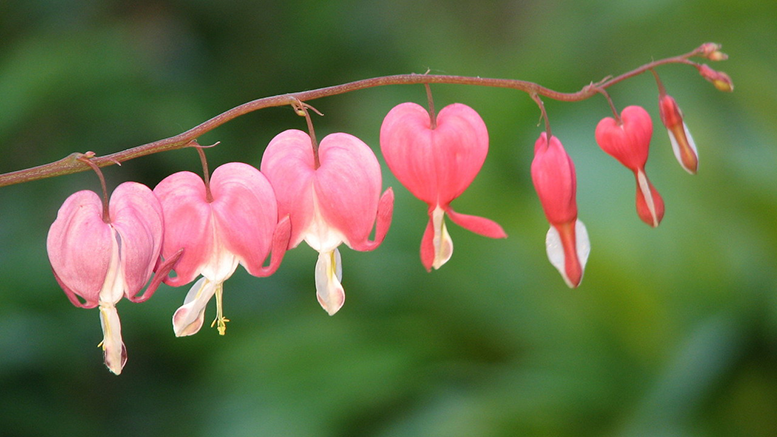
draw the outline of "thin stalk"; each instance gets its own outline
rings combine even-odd
[[[703,55],[703,45],[686,54],[654,61],[616,77],[608,77],[599,82],[587,85],[577,92],[568,93],[556,91],[528,81],[509,79],[488,78],[448,75],[406,74],[376,77],[307,91],[277,95],[253,100],[230,109],[178,135],[134,147],[111,154],[92,158],[88,161],[99,168],[160,152],[181,149],[200,136],[236,118],[251,112],[266,108],[290,105],[294,106],[298,103],[375,87],[394,85],[433,84],[451,84],[505,88],[521,91],[533,96],[540,96],[559,101],[570,102],[585,100],[607,88],[629,78],[643,73],[661,65],[676,63],[696,65],[686,58]],[[0,175],[0,187],[47,178],[80,172],[90,169],[88,164],[79,159],[84,154],[74,153],[62,159],[46,164]]]

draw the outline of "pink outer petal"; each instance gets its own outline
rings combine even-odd
[[[228,251],[234,254],[250,274],[257,276],[262,275],[262,265],[270,251],[274,232],[278,221],[277,203],[272,187],[264,175],[254,167],[243,163],[230,163],[220,166],[215,170],[211,179],[211,190],[213,197],[212,207],[216,225],[216,229]]]
[[[414,103],[403,103],[393,108],[386,116],[381,127],[380,143],[383,154],[389,167],[403,185],[417,197],[429,204],[447,204],[461,194],[470,184],[481,168],[488,151],[488,133],[484,122],[472,108],[462,104],[452,104],[442,109],[436,117],[437,127],[431,130],[429,114],[424,108]]]
[[[489,219],[482,217],[457,213],[450,207],[445,208],[446,213],[454,223],[474,233],[491,238],[506,238],[507,235],[499,224]]]
[[[637,181],[636,204],[637,213],[641,220],[652,227],[657,227],[663,219],[665,209],[665,205],[663,199],[653,185],[649,180],[643,170],[638,170],[635,175]]]
[[[162,205],[165,225],[164,242],[162,249],[162,257],[168,260],[183,248],[183,253],[175,267],[176,277],[169,277],[165,279],[166,283],[172,286],[180,286],[191,282],[199,273],[202,267],[208,260],[214,249],[210,205],[206,200],[205,188],[203,180],[195,174],[190,172],[179,172],[165,178],[155,187],[154,192]]]
[[[628,106],[621,113],[622,125],[618,125],[612,117],[603,118],[598,124],[595,133],[596,141],[603,150],[616,159],[622,164],[633,171],[644,167],[648,158],[650,141],[652,134],[652,122],[650,116],[645,109],[639,106]]]
[[[56,219],[50,228],[47,239],[47,249],[49,258],[55,277],[72,303],[78,307],[93,308],[98,305],[100,291],[104,282],[111,257],[112,233],[109,225],[102,221],[102,203],[100,197],[94,192],[85,190],[77,192],[68,197],[60,209]],[[79,301],[78,297],[83,298],[85,302]]]
[[[125,182],[118,186],[113,192],[109,206],[112,224],[121,237],[120,246],[120,258],[123,266],[125,286],[125,296],[133,299],[147,283],[159,259],[163,238],[163,222],[162,207],[153,193],[147,186],[134,182]]]
[[[316,169],[310,137],[304,132],[297,130],[287,130],[278,135],[270,142],[263,156],[261,170],[271,182],[278,202],[279,216],[290,215],[291,233],[289,248],[295,247],[304,239],[313,219],[316,204],[322,217],[327,224],[341,233],[349,246],[357,250],[372,250],[382,241],[390,224],[393,205],[393,191],[389,190],[379,199],[381,184],[380,166],[371,149],[356,137],[342,133],[331,134],[322,140],[319,147],[320,168]],[[374,241],[367,240],[377,217],[378,222]]]
[[[576,177],[574,165],[571,159],[564,149],[561,142],[553,135],[548,144],[546,132],[543,132],[535,144],[535,156],[531,166],[532,180],[548,220],[552,224],[556,224],[572,222],[577,218],[576,191]]]
[[[363,142],[354,136],[343,133],[336,133],[326,136],[321,142],[319,148],[319,159],[321,164],[314,177],[314,187],[321,213],[326,222],[341,232],[344,236],[346,244],[358,250],[371,250],[378,246],[367,243],[377,215],[382,180],[380,166],[372,150]],[[393,192],[389,191],[385,194],[383,217],[385,221],[386,208],[393,208]],[[382,240],[389,225],[383,223],[381,227],[384,235],[377,236]],[[388,222],[392,213],[388,212]]]
[[[583,267],[578,256],[576,236],[576,221],[573,222],[554,225],[559,234],[564,254],[565,266],[562,275],[570,287],[575,288],[580,284],[583,274]]]
[[[129,300],[135,303],[142,303],[149,299],[155,292],[171,271],[180,258],[183,252],[183,249],[181,249],[171,257],[159,263],[155,269],[155,274],[147,287],[145,292],[142,295],[128,296]]]
[[[371,251],[378,247],[383,241],[389,229],[392,220],[393,210],[394,194],[392,188],[388,188],[383,194],[379,200],[376,220],[375,235],[373,240],[364,240],[356,242],[345,242],[353,249],[359,251]]]
[[[288,247],[295,248],[304,238],[304,232],[308,227],[313,216],[313,198],[312,179],[315,173],[315,164],[310,137],[306,133],[299,130],[290,129],[282,132],[272,139],[264,152],[261,165],[261,171],[271,183],[278,203],[278,215],[282,217],[289,214],[291,222],[291,235]]]
[[[434,225],[430,214],[430,218],[425,229],[425,231],[422,237],[420,249],[420,256],[422,264],[428,272],[430,272],[434,263],[434,260],[436,255],[433,241],[434,237]]]

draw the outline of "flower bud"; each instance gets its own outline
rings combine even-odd
[[[546,251],[550,262],[557,269],[568,286],[572,288],[579,286],[590,251],[590,244],[586,228],[577,217],[576,190],[576,176],[573,162],[555,135],[548,139],[547,134],[543,132],[535,144],[535,154],[531,167],[532,180],[546,216],[551,226],[546,236]]]
[[[715,61],[720,61],[728,59],[728,55],[720,51],[721,45],[716,43],[708,42],[699,47],[700,55],[710,60]]]
[[[726,92],[732,92],[734,88],[732,80],[726,73],[715,70],[705,64],[698,67],[699,72],[703,77],[714,85],[718,90]]]
[[[676,102],[671,96],[665,94],[659,97],[659,110],[661,121],[667,129],[675,156],[680,165],[690,174],[696,174],[698,167],[698,154],[695,143],[686,125],[683,120],[683,116]]]

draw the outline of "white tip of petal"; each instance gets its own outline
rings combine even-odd
[[[175,335],[179,337],[192,335],[198,332],[201,328],[203,324],[205,307],[220,285],[210,281],[203,277],[196,281],[187,294],[184,301],[184,305],[179,308],[173,315],[172,322]]]
[[[103,340],[101,344],[104,354],[104,361],[109,370],[116,375],[120,375],[127,360],[127,356],[126,349],[121,336],[121,326],[119,317],[116,308],[112,305],[105,304],[100,306],[100,317],[103,334]]]
[[[432,266],[434,269],[438,269],[444,265],[452,257],[453,249],[453,244],[452,239],[449,234],[444,219],[444,210],[438,206],[434,209],[432,217],[434,230],[433,242],[434,252],[434,260]]]
[[[566,267],[567,261],[561,236],[555,227],[551,226],[546,236],[546,249],[549,261],[557,269],[568,286],[572,288],[578,286],[581,280],[590,251],[590,242],[586,227],[580,220],[576,220],[575,227],[575,240],[576,246],[575,250],[580,267],[580,276],[576,283],[568,276]],[[574,263],[574,260],[569,261]]]
[[[343,305],[345,300],[345,293],[341,283],[342,276],[341,257],[338,249],[336,247],[333,251],[323,252],[319,253],[315,271],[315,275],[317,299],[322,307],[331,316],[338,312]]]
[[[590,242],[586,227],[585,226],[582,221],[578,220],[576,222],[576,230],[577,252],[579,260],[584,271],[590,252]]]
[[[695,175],[698,170],[698,152],[693,138],[685,123],[683,121],[683,129],[685,138],[678,141],[674,133],[671,129],[667,129],[674,154],[678,162],[687,173]],[[684,158],[684,154],[689,156]],[[689,146],[690,150],[684,150],[688,148]]]

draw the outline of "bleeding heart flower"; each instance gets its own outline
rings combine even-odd
[[[659,98],[659,111],[662,122],[667,129],[675,157],[682,167],[690,174],[696,174],[698,167],[698,154],[696,146],[692,136],[683,120],[683,115],[675,100],[670,96],[666,94],[662,94]]]
[[[149,188],[139,183],[125,182],[117,187],[111,197],[106,215],[101,197],[91,191],[80,191],[73,194],[65,201],[49,231],[47,241],[47,250],[55,277],[71,302],[77,307],[92,308],[99,306],[101,323],[104,338],[101,344],[106,366],[116,375],[120,374],[127,360],[126,349],[122,340],[120,320],[115,306],[123,296],[134,302],[142,302],[151,297],[167,271],[162,268],[143,295],[137,295],[149,280],[160,259],[163,234],[163,218],[161,206]]]
[[[329,134],[320,143],[317,160],[309,134],[291,129],[278,134],[269,144],[263,155],[261,170],[271,182],[277,196],[280,215],[290,215],[292,226],[289,248],[294,248],[304,240],[311,247],[319,252],[315,273],[318,303],[332,316],[344,305],[345,294],[341,284],[342,270],[338,246],[343,242],[356,251],[369,251],[378,247],[384,238],[390,225],[393,206],[393,192],[390,188],[380,195],[382,181],[379,163],[371,149],[356,137],[343,133]],[[375,223],[375,239],[370,241],[369,236]]]
[[[664,204],[663,200],[658,192],[646,176],[645,167],[648,158],[650,141],[652,134],[652,121],[646,110],[638,106],[629,106],[622,111],[620,123],[611,117],[606,117],[598,123],[595,133],[596,141],[603,150],[634,172],[637,183],[636,205],[639,217],[647,224],[654,227],[658,226],[664,215]]]
[[[198,332],[203,323],[205,307],[215,293],[217,302],[217,317],[215,321],[220,334],[224,336],[227,321],[222,314],[221,301],[224,283],[241,263],[251,275],[262,277],[269,276],[277,270],[283,258],[290,233],[290,224],[287,216],[279,221],[276,200],[270,183],[259,170],[245,163],[227,163],[215,170],[207,187],[202,178],[192,172],[181,172],[168,176],[155,187],[154,192],[161,202],[166,225],[162,256],[166,258],[183,249],[183,254],[175,267],[176,277],[166,277],[165,282],[173,287],[188,284],[199,275],[204,276],[192,286],[183,304],[173,315],[173,326],[176,336],[187,336]],[[272,249],[271,264],[267,268],[262,265]]]
[[[532,180],[546,216],[551,226],[546,237],[546,249],[549,260],[558,270],[569,287],[576,287],[580,284],[590,251],[590,244],[586,228],[582,222],[577,219],[576,190],[576,177],[574,164],[558,139],[553,135],[548,143],[547,134],[543,132],[535,144],[535,156],[531,165]]]
[[[391,171],[404,186],[415,196],[429,205],[428,212],[430,218],[421,242],[421,260],[427,270],[438,269],[450,259],[453,251],[453,244],[444,222],[445,213],[455,223],[473,232],[492,238],[505,238],[506,234],[498,224],[486,218],[456,213],[450,205],[472,182],[484,163],[488,150],[488,133],[484,122],[473,109],[463,104],[452,104],[442,109],[436,117],[436,126],[432,126],[432,121],[428,111],[419,105],[408,102],[394,107],[387,115],[382,123],[380,136],[381,150]]]

